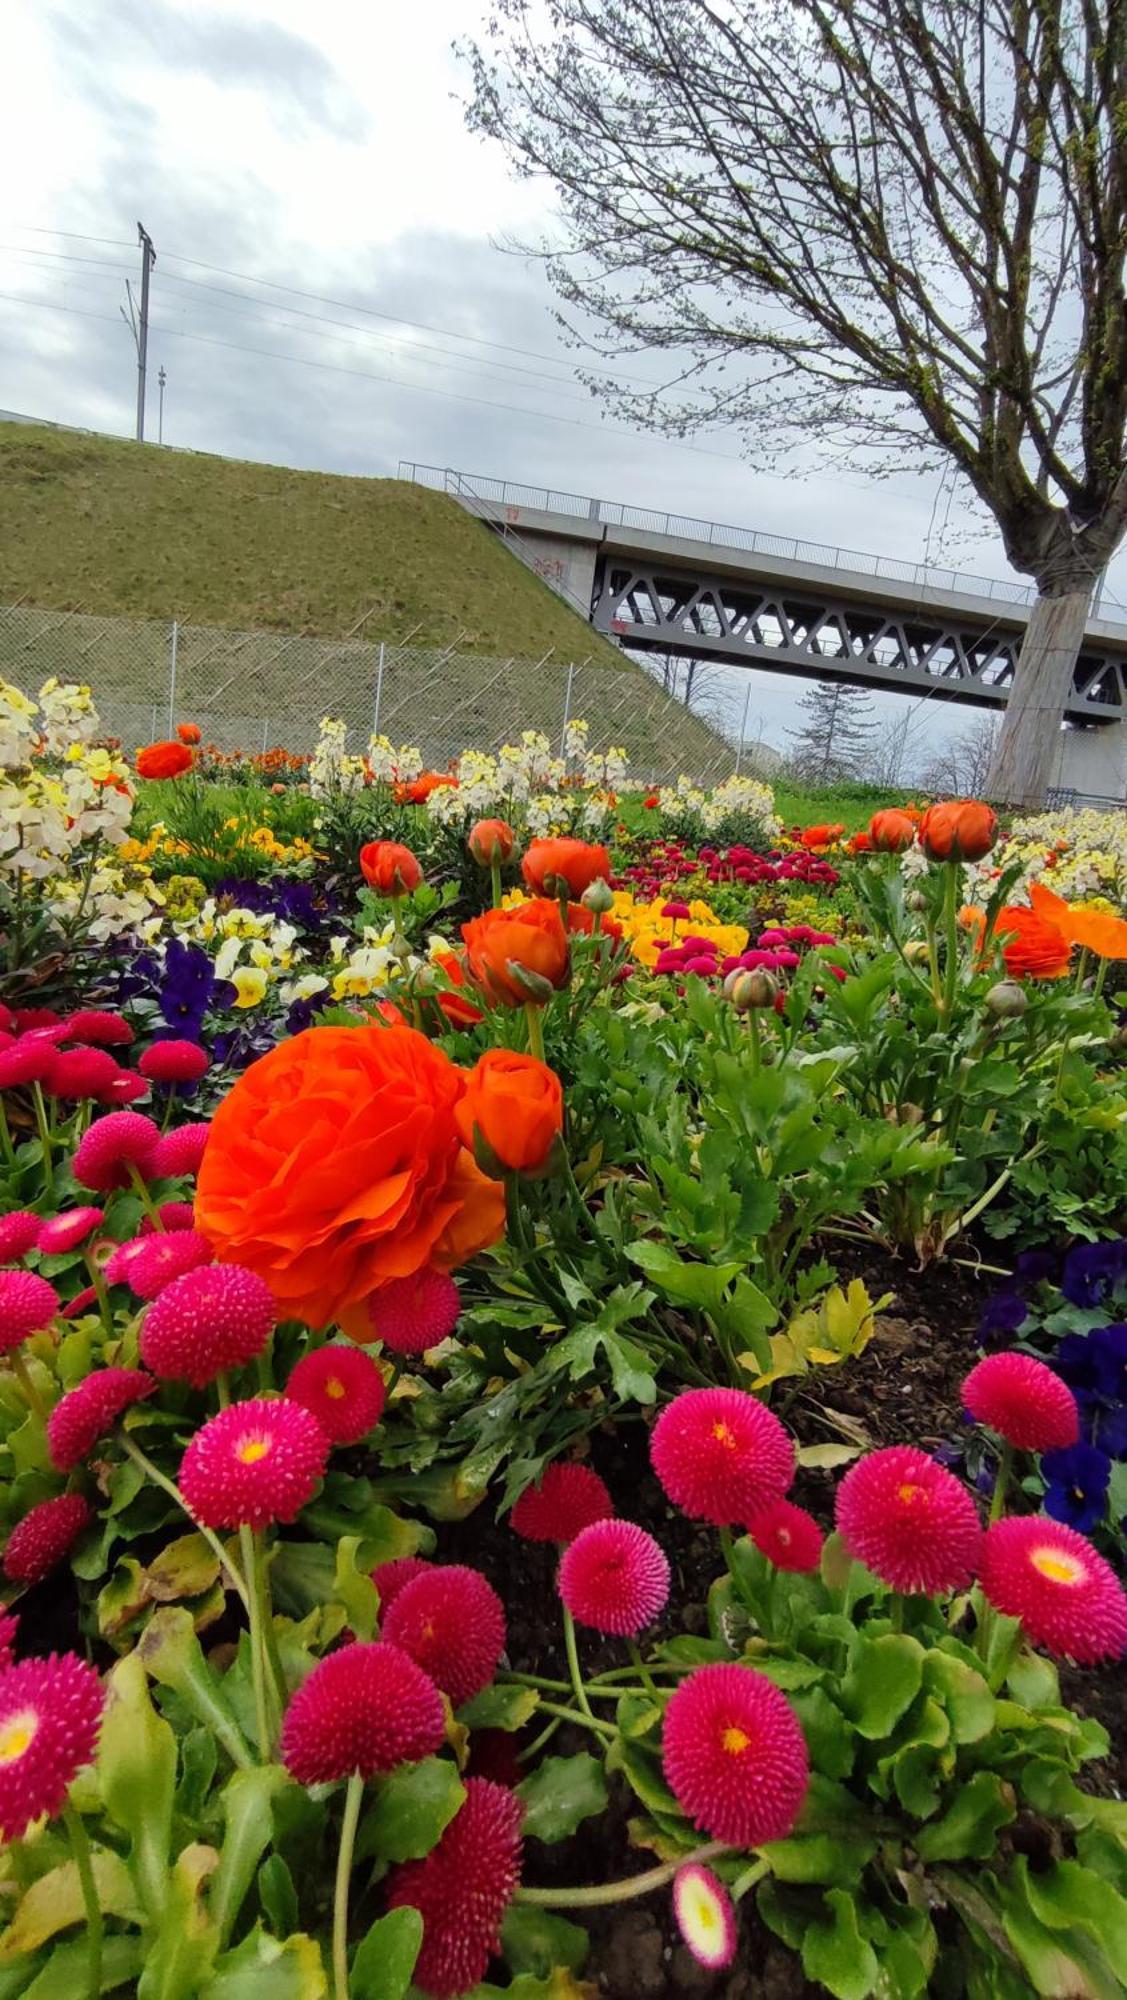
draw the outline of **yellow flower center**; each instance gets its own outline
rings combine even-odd
[[[346,1394],[344,1385],[339,1378],[334,1376],[327,1379],[324,1386],[326,1395],[333,1400],[341,1400]]]
[[[28,1708],[9,1717],[0,1728],[0,1767],[12,1764],[25,1754],[34,1739],[39,1727],[39,1717],[33,1709]]]
[[[911,1506],[926,1500],[926,1492],[923,1487],[913,1482],[907,1481],[897,1487],[897,1497],[905,1506]]]
[[[1045,1546],[1031,1551],[1030,1560],[1037,1571],[1051,1581],[1072,1586],[1084,1581],[1086,1567],[1081,1560],[1051,1546]]]
[[[717,1421],[712,1428],[712,1435],[715,1441],[730,1450],[736,1449],[736,1440],[730,1428],[722,1421]]]
[[[721,1740],[724,1751],[732,1755],[740,1755],[750,1747],[750,1738],[742,1729],[733,1725],[724,1729]]]
[[[260,1437],[246,1437],[236,1447],[236,1455],[243,1464],[250,1465],[257,1464],[269,1454],[271,1447],[271,1440]]]

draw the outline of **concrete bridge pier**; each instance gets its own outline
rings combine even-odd
[[[1127,721],[1119,721],[1098,727],[1067,729],[1061,732],[1057,771],[1053,788],[1075,791],[1081,795],[1127,803]]]

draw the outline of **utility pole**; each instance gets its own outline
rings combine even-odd
[[[163,444],[163,412],[165,387],[167,378],[163,364],[159,368],[158,377],[159,399],[158,428],[158,443]]]
[[[138,221],[138,240],[142,249],[142,264],[140,290],[139,325],[136,334],[138,361],[138,376],[136,438],[141,442],[144,438],[146,375],[148,330],[149,281],[151,269],[157,259],[151,238]]]

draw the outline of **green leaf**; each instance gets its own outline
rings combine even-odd
[[[430,1852],[464,1801],[465,1790],[454,1764],[448,1759],[433,1756],[393,1772],[381,1781],[364,1817],[366,1848],[388,1861],[400,1862],[421,1858]]]
[[[664,1297],[676,1303],[711,1311],[721,1304],[729,1284],[744,1272],[744,1264],[738,1261],[723,1263],[692,1263],[682,1259],[666,1245],[646,1239],[641,1239],[626,1245],[626,1255],[642,1269]]]
[[[220,1577],[220,1564],[209,1543],[200,1533],[190,1533],[169,1543],[145,1568],[146,1595],[157,1602],[171,1602],[200,1595],[211,1588]]]
[[[1025,1887],[1030,1908],[1039,1921],[1052,1929],[1080,1928],[1093,1938],[1127,1991],[1127,1900],[1111,1883],[1075,1861],[1061,1860],[1043,1872],[1027,1874]]]
[[[559,1966],[574,1972],[581,1970],[590,1945],[586,1929],[557,1914],[531,1905],[511,1904],[502,1927],[502,1949],[507,1962],[515,1974],[531,1974],[543,1979]]]
[[[247,1770],[236,1770],[225,1784],[221,1797],[225,1828],[219,1863],[212,1882],[209,1899],[212,1917],[219,1929],[222,1942],[226,1942],[261,1859],[273,1836],[272,1802],[276,1794],[291,1782],[281,1765],[267,1765]]]
[[[99,1744],[97,1770],[101,1795],[110,1819],[130,1837],[131,1861],[143,1905],[154,1921],[161,1919],[168,1890],[169,1849],[177,1763],[175,1738],[169,1725],[157,1716],[150,1699],[144,1666],[137,1652],[118,1662],[108,1679],[108,1697]]]
[[[790,1704],[800,1720],[814,1767],[837,1780],[848,1777],[855,1763],[856,1745],[854,1734],[837,1706],[819,1686],[796,1690],[790,1696]]]
[[[840,1703],[859,1734],[873,1741],[887,1736],[918,1693],[922,1682],[924,1648],[908,1634],[890,1633],[873,1640],[858,1639],[849,1671],[840,1685]]]
[[[993,1729],[995,1718],[995,1700],[983,1675],[944,1651],[933,1649],[927,1653],[923,1671],[923,1684],[945,1708],[951,1721],[954,1740],[961,1745],[979,1741]]]
[[[191,1614],[186,1608],[167,1606],[154,1613],[138,1643],[137,1656],[154,1680],[178,1693],[198,1720],[216,1735],[234,1763],[249,1768],[252,1756],[223,1688],[203,1656]]]
[[[202,1897],[203,1884],[219,1858],[214,1849],[198,1843],[183,1850],[170,1874],[167,1902],[159,1925],[154,1929],[137,1992],[137,2000],[192,2000],[213,1964],[219,1944],[219,1931],[210,1923]]]
[[[1007,1672],[1005,1686],[1015,1700],[1024,1707],[1032,1710],[1058,1706],[1060,1699],[1059,1675],[1053,1662],[1031,1651],[1022,1651]]]
[[[256,1927],[240,1945],[217,1962],[212,1976],[200,1990],[199,2000],[325,2000],[328,1988],[321,1952],[315,1940],[300,1933],[287,1937],[284,1942],[266,1934]]]
[[[281,1854],[274,1852],[259,1867],[257,1878],[258,1897],[263,1911],[273,1931],[284,1936],[296,1930],[299,1922],[299,1904],[290,1868]]]
[[[22,1895],[7,1926],[0,1935],[0,1964],[35,1951],[60,1931],[85,1920],[84,1902],[76,1862],[70,1860],[40,1876]],[[141,1918],[136,1892],[129,1870],[117,1855],[100,1849],[91,1858],[98,1903],[103,1912],[136,1924]]]
[[[74,2000],[86,1991],[88,1949],[85,1940],[54,1947],[45,1967],[21,1993],[21,2000]],[[101,1993],[116,1992],[127,1985],[132,1992],[144,1960],[145,1944],[138,1936],[107,1936],[103,1949]]]
[[[539,1705],[540,1696],[536,1690],[509,1685],[493,1685],[483,1690],[457,1711],[457,1720],[470,1729],[499,1729],[511,1733],[518,1731],[529,1721]]]
[[[783,1840],[765,1844],[760,1852],[769,1861],[773,1875],[780,1881],[790,1883],[850,1885],[858,1882],[877,1849],[878,1841],[851,1834],[847,1838],[836,1832],[796,1833]]]
[[[974,1773],[958,1794],[948,1812],[914,1836],[914,1844],[921,1860],[926,1863],[970,1859],[988,1859],[996,1852],[998,1829],[1014,1820],[1016,1812],[1013,1790],[994,1772],[982,1770]]]
[[[525,1808],[523,1835],[551,1843],[569,1837],[585,1819],[604,1810],[607,1803],[607,1789],[601,1761],[589,1753],[583,1751],[571,1757],[547,1757],[516,1790]]]
[[[863,2000],[874,1991],[879,1971],[879,1964],[873,1948],[861,1934],[854,1898],[844,1889],[828,1889],[823,1900],[830,1913],[830,1923],[812,1923],[804,1934],[801,1950],[802,1966],[809,1978],[821,1982],[837,2000]]]
[[[351,2000],[401,2000],[408,1988],[422,1942],[423,1921],[419,1912],[409,1905],[390,1912],[374,1922],[357,1949],[351,1970],[350,1983]]]
[[[350,1626],[359,1641],[370,1641],[376,1629],[379,1610],[379,1596],[371,1577],[371,1570],[380,1559],[378,1553],[374,1559],[369,1558],[365,1544],[360,1536],[346,1535],[337,1541],[333,1582],[333,1595],[344,1607]],[[364,1557],[363,1565],[358,1563],[358,1554],[362,1550]]]

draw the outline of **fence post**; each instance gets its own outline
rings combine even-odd
[[[565,754],[566,733],[570,716],[575,667],[573,662],[568,668],[562,724],[559,754],[562,758]]]
[[[170,645],[169,696],[169,720],[168,731],[170,738],[174,732],[175,717],[178,652],[178,621],[174,619],[171,624]]]
[[[262,750],[262,754],[264,758],[267,753],[268,741],[268,727],[269,719],[267,716],[263,723]]]
[[[378,657],[374,704],[372,732],[373,738],[379,734],[379,727],[385,659],[385,642],[379,642]]]
[[[741,723],[740,736],[735,763],[735,776],[739,775],[744,747],[747,718],[751,692],[750,681],[745,694],[745,701]]]

